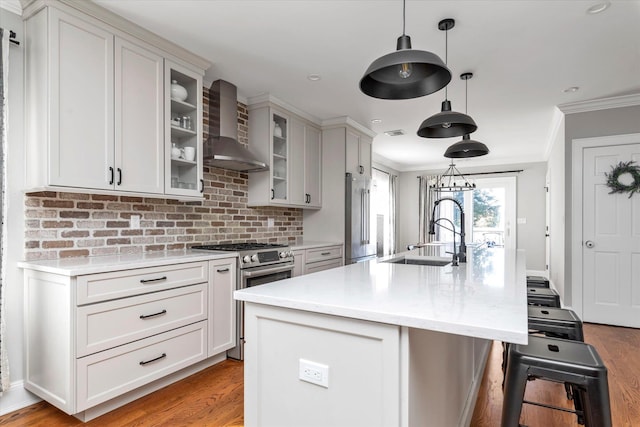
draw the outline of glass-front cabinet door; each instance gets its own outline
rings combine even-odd
[[[204,189],[202,159],[202,114],[202,76],[184,67],[165,60],[165,84],[166,102],[165,107],[166,133],[165,131],[167,152],[165,166],[165,194],[201,197]]]
[[[271,199],[276,200],[287,201],[288,189],[289,170],[288,166],[289,146],[289,120],[287,116],[276,111],[272,113],[271,135],[272,139],[272,146],[271,179],[272,183],[271,194]]]

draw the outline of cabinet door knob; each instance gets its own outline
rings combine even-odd
[[[117,185],[121,185],[122,181],[122,172],[121,168],[117,168],[118,176],[118,180]]]
[[[200,192],[203,193],[204,193],[204,181],[205,180],[201,179],[200,178],[201,188]]]
[[[114,169],[113,167],[109,167],[109,171],[110,175],[109,185],[113,185],[114,181]]]
[[[275,198],[275,194],[274,189],[271,189],[271,199],[273,200]]]

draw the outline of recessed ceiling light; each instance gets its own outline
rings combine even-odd
[[[577,86],[571,86],[573,87],[569,87],[563,90],[564,93],[573,93],[578,91],[579,89],[579,87]]]
[[[318,74],[309,74],[307,77],[308,80],[313,81],[317,81],[321,80],[321,76]]]
[[[588,8],[587,11],[588,14],[597,14],[602,12],[609,8],[611,5],[611,1],[608,1],[604,2],[598,3]]]
[[[371,123],[374,124],[378,124],[382,123],[382,119],[377,118],[375,119],[371,119]]]

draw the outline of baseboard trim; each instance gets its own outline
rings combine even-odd
[[[3,392],[3,394],[0,398],[0,416],[7,414],[31,405],[43,400],[41,399],[24,388],[24,383],[21,379],[20,381],[12,382],[9,389]]]

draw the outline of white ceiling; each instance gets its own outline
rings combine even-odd
[[[414,170],[440,167],[448,162],[442,155],[446,148],[461,138],[426,139],[416,136],[416,130],[424,119],[440,111],[444,90],[428,96],[411,100],[380,100],[368,97],[359,91],[359,81],[371,61],[394,50],[397,37],[402,33],[402,1],[352,1],[138,0],[96,0],[99,4],[213,62],[204,79],[208,82],[221,78],[237,84],[241,98],[249,98],[266,92],[322,120],[346,115],[377,132],[373,147],[375,153],[389,160],[387,164],[401,170]],[[613,1],[610,8],[598,15],[587,14],[587,8],[602,0],[508,1],[453,1],[408,0],[406,6],[406,33],[411,36],[414,49],[427,50],[444,57],[446,35],[436,27],[442,18],[454,18],[457,24],[449,33],[448,65],[454,75],[447,93],[455,111],[465,112],[465,86],[459,75],[470,70],[475,76],[469,81],[468,112],[480,127],[471,137],[484,143],[492,150],[488,156],[458,161],[459,165],[479,165],[542,161],[557,119],[555,106],[560,104],[640,92],[640,1]],[[407,135],[387,138],[383,131],[403,128]],[[311,73],[322,75],[322,79],[314,83],[306,78]],[[570,86],[581,87],[576,93],[563,93]],[[382,124],[372,124],[371,119],[382,119]]]

